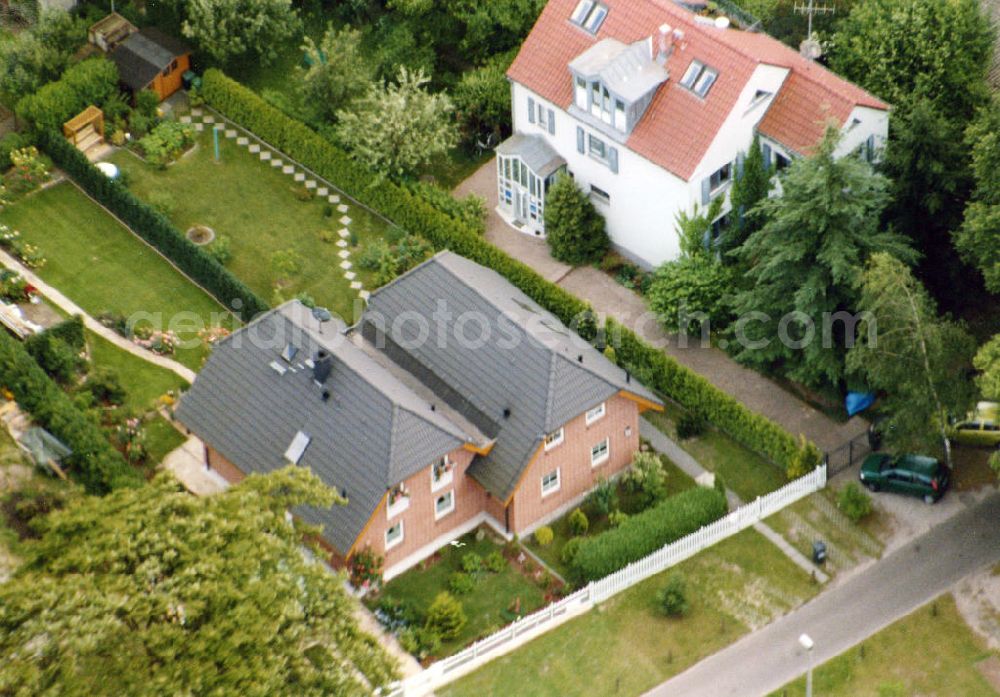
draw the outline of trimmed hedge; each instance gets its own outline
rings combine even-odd
[[[104,494],[122,486],[140,486],[144,480],[137,471],[128,466],[118,451],[114,449],[97,424],[77,408],[69,396],[55,384],[20,343],[4,332],[0,332],[0,386],[10,390],[17,402],[41,425],[73,451],[67,461],[73,474],[91,494]]]
[[[573,321],[590,308],[586,303],[545,279],[532,269],[489,243],[473,229],[442,212],[415,192],[379,177],[306,126],[266,103],[252,91],[214,69],[205,72],[202,93],[208,103],[267,142],[339,186],[358,201],[378,211],[409,232],[427,238],[439,249],[446,248],[496,271],[568,325],[577,326]],[[668,396],[686,408],[700,411],[714,424],[748,447],[766,456],[785,469],[799,447],[796,438],[766,418],[755,413],[661,351],[645,343],[631,331],[608,319],[608,336],[621,342],[615,344],[615,359],[618,364],[631,371],[649,387]],[[588,340],[595,339],[590,326],[578,326],[581,335]]]
[[[583,583],[603,578],[720,518],[728,512],[726,496],[712,488],[697,487],[680,493],[643,512],[628,518],[618,526],[591,538],[583,538],[573,558],[572,569],[575,581]]]
[[[137,198],[122,184],[109,178],[87,160],[84,155],[57,132],[47,131],[40,136],[41,146],[57,165],[65,171],[90,195],[108,209],[197,283],[203,287],[226,307],[246,320],[268,309],[268,305],[203,249],[194,244],[161,213]]]

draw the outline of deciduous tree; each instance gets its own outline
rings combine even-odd
[[[971,200],[966,207],[964,221],[961,227],[955,234],[955,244],[962,256],[982,272],[987,288],[994,292],[1000,292],[1000,97],[994,97],[990,105],[982,110],[966,132],[966,137],[972,153],[972,164],[975,186]]]
[[[238,57],[254,57],[265,63],[272,61],[277,55],[277,47],[301,31],[301,22],[290,0],[188,0],[185,18],[182,27],[183,34],[197,43],[203,52],[219,63],[227,63]]]
[[[973,365],[979,373],[977,380],[977,384],[983,397],[992,400],[1000,401],[1000,334],[997,334],[979,349],[973,361]]]
[[[0,99],[12,107],[23,97],[36,91],[45,84],[58,79],[62,73],[70,64],[74,53],[86,41],[87,23],[61,10],[42,11],[37,24],[0,42]]]
[[[400,178],[414,175],[418,169],[457,144],[458,136],[453,117],[453,105],[448,95],[431,93],[427,88],[428,78],[422,73],[400,68],[397,82],[372,85],[366,94],[355,100],[349,109],[337,111],[338,123],[334,133],[339,142],[357,158],[381,173]]]
[[[301,71],[301,91],[306,105],[320,120],[331,121],[335,119],[337,110],[347,108],[353,99],[363,94],[368,89],[374,76],[374,69],[364,55],[361,47],[362,37],[361,32],[348,26],[337,30],[330,25],[318,45],[311,37],[306,36],[302,49],[311,61],[309,67]]]
[[[949,415],[964,414],[974,401],[974,392],[967,375],[975,345],[973,339],[963,327],[938,315],[933,301],[905,264],[886,253],[874,254],[864,274],[859,307],[866,315],[860,324],[858,341],[848,353],[848,368],[865,377],[870,387],[885,392],[884,406],[888,416],[887,438],[898,447],[919,449],[939,438],[950,466],[951,456],[946,430]]]
[[[139,489],[120,490],[103,498],[84,497],[47,517],[42,538],[25,546],[27,561],[12,579],[0,587],[0,691],[13,694],[158,695],[166,694],[315,695],[368,695],[394,678],[395,667],[376,640],[359,629],[353,613],[356,601],[346,594],[341,577],[306,559],[300,548],[306,528],[286,521],[285,510],[301,505],[327,507],[343,502],[306,469],[290,467],[265,476],[252,476],[224,493],[202,498],[191,496],[168,474]]]
[[[835,312],[853,312],[858,299],[862,268],[872,253],[884,250],[911,261],[914,256],[902,236],[879,230],[879,217],[888,199],[888,181],[856,157],[833,157],[839,136],[837,130],[831,126],[814,156],[794,161],[783,175],[783,196],[762,200],[756,208],[768,221],[733,254],[746,266],[746,287],[736,294],[735,306],[740,344],[735,353],[740,361],[763,367],[779,366],[791,378],[808,384],[839,383],[844,375],[844,358],[849,330],[846,322],[832,322]]]

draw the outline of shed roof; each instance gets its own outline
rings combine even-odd
[[[121,81],[131,89],[135,91],[146,88],[155,78],[158,73],[171,64],[174,59],[191,51],[183,42],[152,27],[147,27],[129,36],[109,54],[109,58],[115,62],[118,68]]]

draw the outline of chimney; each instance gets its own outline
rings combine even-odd
[[[326,351],[322,349],[318,351],[317,356],[314,362],[313,373],[314,380],[321,385],[325,384],[332,370],[332,364],[330,356]]]
[[[659,28],[658,51],[656,57],[656,62],[661,66],[665,65],[673,50],[673,35],[671,25],[664,23]]]

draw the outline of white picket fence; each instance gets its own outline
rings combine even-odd
[[[422,697],[518,647],[540,635],[589,610],[596,604],[648,578],[749,527],[800,499],[825,487],[827,479],[826,466],[822,465],[812,472],[763,497],[744,505],[718,520],[681,539],[674,542],[606,577],[594,582],[555,603],[515,621],[503,629],[473,644],[457,654],[441,660],[394,685],[385,697]]]

